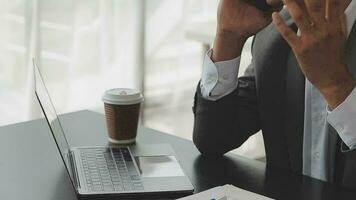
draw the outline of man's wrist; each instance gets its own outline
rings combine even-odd
[[[342,103],[346,100],[346,99],[356,87],[356,81],[351,77],[348,78],[338,82],[334,85],[332,86],[321,90],[321,92],[324,96],[326,100],[328,103],[330,109],[332,110],[336,108]]]
[[[245,37],[241,34],[237,32],[233,32],[224,30],[218,30],[216,36],[214,43],[213,52],[211,58],[214,62],[224,61],[233,59],[241,55],[242,49],[248,37]]]

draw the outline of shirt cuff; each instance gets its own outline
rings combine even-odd
[[[338,133],[343,142],[352,150],[352,149],[356,149],[356,125],[355,121],[356,117],[356,88],[354,88],[350,95],[346,98],[346,100],[335,109],[332,111],[328,110],[328,115],[327,119],[329,123]]]
[[[209,50],[205,56],[203,65],[203,69],[201,83],[200,85],[203,98],[208,100],[215,101],[229,94],[237,88],[238,76],[239,67],[240,63],[240,56],[231,60],[223,61],[214,63],[211,59],[212,51],[213,50]]]

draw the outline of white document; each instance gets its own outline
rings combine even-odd
[[[227,199],[228,200],[272,200],[272,199],[262,195],[245,190],[242,189],[234,186],[232,185],[226,185],[224,186],[223,186]]]
[[[225,186],[221,186],[213,188],[197,194],[179,199],[177,200],[270,200],[272,199],[261,195],[238,188],[232,185],[223,185]]]
[[[202,192],[197,194],[186,197],[177,200],[227,200],[227,198],[223,187],[221,186],[220,186]]]

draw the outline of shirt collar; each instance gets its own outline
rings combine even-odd
[[[346,18],[347,24],[347,30],[348,36],[349,36],[352,30],[354,24],[356,20],[356,0],[352,0],[351,2],[345,11]]]

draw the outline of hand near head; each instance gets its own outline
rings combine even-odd
[[[270,24],[272,20],[271,16],[272,12],[262,12],[248,2],[252,2],[252,0],[220,0],[218,11],[218,22],[217,33],[214,44],[213,55],[213,60],[215,61],[228,60],[236,57],[240,55],[243,46],[248,37],[254,35],[269,24]],[[281,9],[281,0],[268,0],[271,6],[276,5],[276,10]]]
[[[356,84],[346,67],[344,54],[347,35],[346,30],[346,23],[344,11],[341,4],[342,0],[305,0],[305,7],[301,6],[294,0],[285,0],[285,4],[300,31],[300,35],[291,30],[278,13],[273,13],[273,21],[279,31],[289,44],[295,54],[300,65],[301,69],[306,77],[314,86],[318,88],[328,102],[331,109],[335,108],[344,101],[354,88]]]
[[[232,32],[240,36],[246,38],[251,36],[255,34],[270,23],[272,19],[271,16],[272,12],[262,12],[252,5],[252,0],[221,0],[219,4],[218,15],[218,29],[221,31],[225,31]],[[270,0],[268,1],[274,4],[280,5],[281,0]]]

